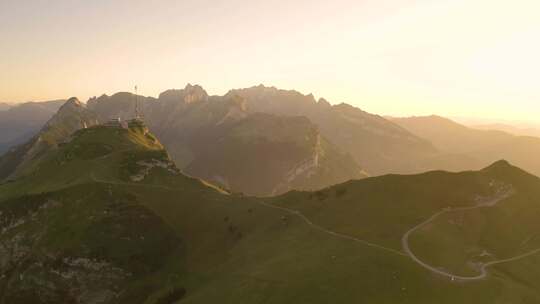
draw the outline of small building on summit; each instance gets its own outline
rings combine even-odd
[[[114,118],[108,119],[110,120],[103,124],[105,127],[118,128],[122,128],[122,122],[120,118],[118,117],[119,118]]]
[[[146,126],[143,120],[139,117],[136,117],[127,121],[128,128],[137,127],[146,127]]]

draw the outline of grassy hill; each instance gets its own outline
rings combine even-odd
[[[493,198],[502,189],[513,189],[512,195],[494,206],[463,211],[468,223],[448,230],[444,217],[436,218],[430,227],[416,231],[411,237],[411,249],[422,259],[463,275],[473,272],[460,254],[456,260],[449,260],[444,249],[448,242],[461,245],[455,250],[468,253],[471,247],[488,250],[497,260],[535,248],[534,237],[540,230],[534,219],[539,210],[540,181],[503,161],[481,171],[458,173],[434,172],[413,176],[394,175],[349,182],[315,192],[291,192],[275,198],[260,199],[228,194],[220,189],[181,174],[172,163],[163,147],[152,134],[139,127],[129,129],[94,127],[78,131],[67,144],[46,151],[33,171],[27,171],[16,180],[0,185],[0,303],[339,303],[477,303],[539,303],[540,256],[532,256],[509,263],[493,266],[484,280],[454,281],[423,268],[404,252],[400,242],[405,233],[445,208],[475,207],[481,199]],[[517,241],[529,239],[524,246]],[[516,227],[512,232],[503,227]]]

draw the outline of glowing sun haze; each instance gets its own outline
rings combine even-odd
[[[90,96],[129,90],[138,83],[142,94],[154,96],[165,89],[182,87],[187,83],[199,83],[212,94],[222,94],[231,88],[246,87],[262,83],[324,97],[334,103],[347,102],[371,112],[394,115],[416,115],[433,114],[535,121],[540,114],[540,0],[499,1],[495,0],[336,0],[332,1],[284,0],[263,1],[217,0],[152,1],[64,0],[48,1],[2,0],[0,4],[0,100],[10,102],[64,98],[75,95],[84,100]]]

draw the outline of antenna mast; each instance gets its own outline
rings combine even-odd
[[[137,92],[138,88],[136,84],[134,88],[135,92],[135,117],[136,119],[140,119],[140,110],[139,105]]]

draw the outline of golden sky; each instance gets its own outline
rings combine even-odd
[[[85,100],[90,96],[129,90],[137,83],[141,94],[155,96],[165,89],[184,87],[187,82],[201,84],[210,94],[224,94],[228,89],[264,84],[324,97],[333,103],[347,102],[373,113],[393,115],[419,115],[432,114],[514,120],[537,121],[540,113],[540,1],[536,0],[336,0],[332,1],[282,0],[265,1],[229,0],[138,1],[80,0],[1,0],[0,8],[0,101],[13,102],[75,97]]]

